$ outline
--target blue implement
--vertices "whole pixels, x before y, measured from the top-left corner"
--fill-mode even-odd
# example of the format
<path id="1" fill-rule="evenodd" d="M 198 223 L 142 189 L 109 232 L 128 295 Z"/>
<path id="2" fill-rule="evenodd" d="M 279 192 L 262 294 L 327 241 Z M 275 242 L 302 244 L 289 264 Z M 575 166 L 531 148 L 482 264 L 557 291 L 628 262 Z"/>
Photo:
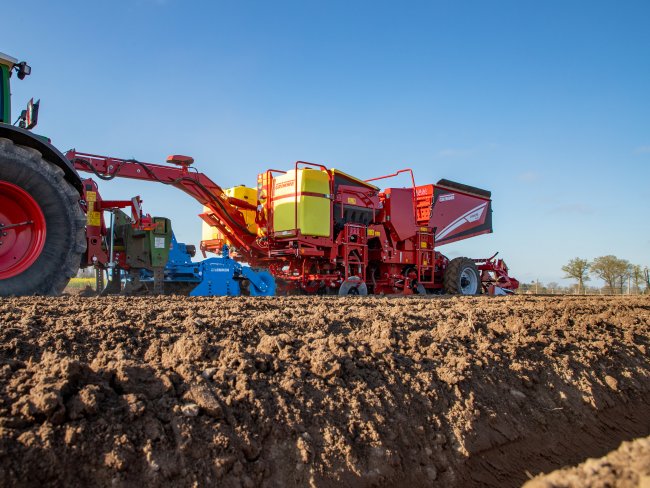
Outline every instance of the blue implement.
<path id="1" fill-rule="evenodd" d="M 268 271 L 257 271 L 230 258 L 228 247 L 224 246 L 220 257 L 209 258 L 199 262 L 193 262 L 194 247 L 178 242 L 173 234 L 168 262 L 164 270 L 164 283 L 183 283 L 191 286 L 196 283 L 189 294 L 191 296 L 242 296 L 242 287 L 251 296 L 275 296 L 276 286 L 274 277 Z M 143 270 L 141 274 L 141 282 L 153 281 L 153 273 Z"/>

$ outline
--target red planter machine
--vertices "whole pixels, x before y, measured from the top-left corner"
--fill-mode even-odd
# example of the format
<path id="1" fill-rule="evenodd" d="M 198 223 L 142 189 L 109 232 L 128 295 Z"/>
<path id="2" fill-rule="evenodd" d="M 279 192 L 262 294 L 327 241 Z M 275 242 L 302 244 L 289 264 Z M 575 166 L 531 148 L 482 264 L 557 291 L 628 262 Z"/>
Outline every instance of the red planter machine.
<path id="1" fill-rule="evenodd" d="M 170 156 L 166 165 L 146 163 L 77 152 L 73 150 L 65 154 L 77 170 L 91 172 L 102 179 L 121 177 L 159 182 L 179 188 L 204 205 L 205 211 L 199 216 L 216 231 L 212 237 L 203 241 L 201 247 L 204 252 L 220 252 L 225 243 L 231 247 L 231 256 L 252 266 L 268 268 L 285 288 L 309 293 L 378 294 L 443 292 L 464 294 L 513 292 L 518 286 L 518 281 L 508 275 L 508 268 L 503 260 L 494 257 L 483 259 L 456 258 L 451 261 L 436 249 L 441 245 L 492 232 L 491 194 L 487 191 L 443 179 L 434 184 L 416 186 L 412 170 L 405 169 L 389 175 L 363 181 L 336 169 L 300 161 L 289 171 L 268 170 L 258 176 L 257 188 L 238 187 L 225 190 L 192 167 L 193 159 L 185 156 Z M 402 173 L 410 175 L 412 186 L 405 188 L 378 188 L 373 182 L 396 176 Z"/>

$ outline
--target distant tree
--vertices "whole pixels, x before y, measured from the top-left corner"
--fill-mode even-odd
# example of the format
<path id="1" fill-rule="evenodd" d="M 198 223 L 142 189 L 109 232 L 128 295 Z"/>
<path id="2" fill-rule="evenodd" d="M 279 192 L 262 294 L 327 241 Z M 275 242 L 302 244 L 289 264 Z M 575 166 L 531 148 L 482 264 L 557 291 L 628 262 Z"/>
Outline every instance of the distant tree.
<path id="1" fill-rule="evenodd" d="M 609 289 L 610 293 L 614 293 L 614 290 L 619 286 L 622 294 L 624 280 L 628 275 L 630 271 L 630 263 L 626 260 L 617 258 L 616 256 L 610 255 L 595 258 L 590 267 L 591 272 L 606 283 Z"/>
<path id="2" fill-rule="evenodd" d="M 632 278 L 634 270 L 634 265 L 626 261 L 627 263 L 627 268 L 626 273 L 622 275 L 621 280 L 621 294 L 623 291 L 624 283 L 626 280 L 627 284 L 628 293 L 631 293 L 631 286 Z"/>
<path id="3" fill-rule="evenodd" d="M 630 270 L 630 276 L 634 286 L 636 293 L 641 293 L 641 285 L 644 280 L 644 273 L 643 269 L 641 265 L 631 265 Z"/>
<path id="4" fill-rule="evenodd" d="M 584 288 L 584 282 L 591 280 L 588 274 L 591 266 L 588 260 L 576 257 L 577 258 L 572 259 L 564 266 L 562 266 L 562 271 L 566 272 L 565 278 L 571 278 L 577 280 L 578 284 L 578 293 L 581 293 Z"/>
<path id="5" fill-rule="evenodd" d="M 559 289 L 560 287 L 558 283 L 556 282 L 549 282 L 546 286 L 546 287 L 551 294 L 554 294 L 559 292 L 560 291 Z"/>

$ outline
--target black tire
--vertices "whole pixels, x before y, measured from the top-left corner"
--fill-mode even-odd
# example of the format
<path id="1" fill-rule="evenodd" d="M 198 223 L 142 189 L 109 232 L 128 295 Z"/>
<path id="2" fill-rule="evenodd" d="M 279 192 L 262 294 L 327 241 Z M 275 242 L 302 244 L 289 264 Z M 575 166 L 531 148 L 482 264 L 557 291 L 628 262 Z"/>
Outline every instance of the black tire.
<path id="1" fill-rule="evenodd" d="M 367 296 L 368 292 L 366 283 L 360 278 L 356 276 L 351 276 L 341 284 L 338 292 L 339 296 Z"/>
<path id="2" fill-rule="evenodd" d="M 449 263 L 444 273 L 443 282 L 445 293 L 457 295 L 476 295 L 481 293 L 482 289 L 480 275 L 474 261 L 468 258 L 462 257 L 452 259 Z"/>
<path id="3" fill-rule="evenodd" d="M 35 262 L 20 274 L 0 281 L 0 296 L 43 295 L 57 296 L 61 293 L 69 281 L 78 271 L 82 254 L 86 249 L 85 226 L 86 220 L 85 215 L 79 203 L 80 194 L 64 177 L 64 170 L 45 160 L 38 150 L 14 144 L 10 139 L 0 138 L 0 179 L 20 187 L 30 194 L 39 206 L 45 218 L 46 236 L 44 247 Z"/>

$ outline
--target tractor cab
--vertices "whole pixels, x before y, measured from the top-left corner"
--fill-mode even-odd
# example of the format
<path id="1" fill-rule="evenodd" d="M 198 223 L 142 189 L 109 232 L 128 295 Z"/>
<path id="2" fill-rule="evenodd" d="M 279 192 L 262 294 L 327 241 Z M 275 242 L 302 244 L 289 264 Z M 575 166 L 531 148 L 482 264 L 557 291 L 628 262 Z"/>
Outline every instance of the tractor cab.
<path id="1" fill-rule="evenodd" d="M 31 74 L 31 67 L 24 61 L 20 62 L 15 58 L 0 52 L 0 123 L 11 124 L 11 101 L 10 78 L 15 70 L 20 80 Z M 38 117 L 38 111 L 40 100 L 35 103 L 32 97 L 29 102 L 26 109 L 21 111 L 20 117 L 13 124 L 28 130 L 36 126 Z"/>

